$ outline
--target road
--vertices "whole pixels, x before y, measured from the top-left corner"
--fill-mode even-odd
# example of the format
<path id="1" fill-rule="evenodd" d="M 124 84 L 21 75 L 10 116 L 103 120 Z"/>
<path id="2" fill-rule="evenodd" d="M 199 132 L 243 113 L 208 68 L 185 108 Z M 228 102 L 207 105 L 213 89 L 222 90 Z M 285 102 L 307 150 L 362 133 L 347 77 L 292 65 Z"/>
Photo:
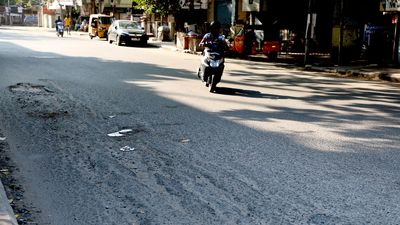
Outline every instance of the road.
<path id="1" fill-rule="evenodd" d="M 151 47 L 121 47 L 76 34 L 58 39 L 54 33 L 24 28 L 0 27 L 0 126 L 10 146 L 10 157 L 18 167 L 17 179 L 25 189 L 24 199 L 36 208 L 38 224 L 50 225 L 199 224 L 400 224 L 400 120 L 400 86 L 384 82 L 347 79 L 297 70 L 289 65 L 228 59 L 224 76 L 218 93 L 210 94 L 194 73 L 199 62 L 198 56 Z M 121 137 L 111 137 L 107 135 L 123 129 L 133 130 Z"/>

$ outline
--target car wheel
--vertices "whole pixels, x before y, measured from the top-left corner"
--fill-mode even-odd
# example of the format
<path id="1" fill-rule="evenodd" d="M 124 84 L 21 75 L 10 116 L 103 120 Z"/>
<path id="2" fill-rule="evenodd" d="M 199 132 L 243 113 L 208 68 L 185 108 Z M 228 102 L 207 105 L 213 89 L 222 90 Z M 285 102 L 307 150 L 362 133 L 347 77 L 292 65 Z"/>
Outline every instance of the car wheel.
<path id="1" fill-rule="evenodd" d="M 278 56 L 278 53 L 276 52 L 272 52 L 267 55 L 269 59 L 274 60 L 276 60 Z"/>
<path id="2" fill-rule="evenodd" d="M 119 46 L 123 45 L 122 44 L 120 36 L 117 36 L 116 39 L 117 45 Z"/>
<path id="3" fill-rule="evenodd" d="M 112 44 L 113 41 L 112 40 L 110 35 L 108 35 L 108 39 L 107 37 L 109 43 Z"/>

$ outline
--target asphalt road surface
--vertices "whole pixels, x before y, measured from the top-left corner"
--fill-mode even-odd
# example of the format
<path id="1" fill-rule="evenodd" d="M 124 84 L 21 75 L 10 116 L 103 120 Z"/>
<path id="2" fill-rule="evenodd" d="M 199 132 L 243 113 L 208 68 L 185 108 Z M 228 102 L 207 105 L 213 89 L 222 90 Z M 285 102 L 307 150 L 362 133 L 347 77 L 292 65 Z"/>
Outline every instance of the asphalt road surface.
<path id="1" fill-rule="evenodd" d="M 316 73 L 300 71 L 283 64 L 252 62 L 228 59 L 224 76 L 217 93 L 211 94 L 197 78 L 195 72 L 199 60 L 198 56 L 151 47 L 121 47 L 74 33 L 64 38 L 57 38 L 54 32 L 40 31 L 36 29 L 0 27 L 0 126 L 10 146 L 8 153 L 19 169 L 18 180 L 25 189 L 24 199 L 37 209 L 37 223 L 43 225 L 126 225 L 261 224 L 400 224 L 400 103 L 400 86 L 384 82 L 343 79 Z M 125 129 L 132 129 L 119 138 L 107 135 Z"/>

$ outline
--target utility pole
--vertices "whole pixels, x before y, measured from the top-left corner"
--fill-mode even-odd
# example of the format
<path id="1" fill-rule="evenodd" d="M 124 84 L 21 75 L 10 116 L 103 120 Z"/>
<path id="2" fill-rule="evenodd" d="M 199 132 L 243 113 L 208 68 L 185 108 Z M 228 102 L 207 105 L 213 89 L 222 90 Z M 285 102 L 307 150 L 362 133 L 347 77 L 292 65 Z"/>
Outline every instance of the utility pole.
<path id="1" fill-rule="evenodd" d="M 231 27 L 233 27 L 234 26 L 236 22 L 237 12 L 237 4 L 236 0 L 233 0 L 231 1 L 232 5 L 232 10 L 231 23 Z"/>
<path id="2" fill-rule="evenodd" d="M 9 0 L 8 0 L 8 4 L 7 2 L 8 8 L 8 13 L 9 21 L 9 25 L 12 25 L 11 16 L 11 10 Z"/>
<path id="3" fill-rule="evenodd" d="M 343 39 L 344 33 L 343 35 L 344 25 L 344 0 L 340 0 L 340 4 L 339 27 L 339 38 L 338 55 L 338 64 L 339 66 L 342 65 L 343 61 L 342 55 L 343 51 Z"/>
<path id="4" fill-rule="evenodd" d="M 305 51 L 304 62 L 304 66 L 306 66 L 309 60 L 309 47 L 311 36 L 312 23 L 313 19 L 313 15 L 311 11 L 312 11 L 312 0 L 308 0 L 307 21 L 305 36 Z"/>
<path id="5" fill-rule="evenodd" d="M 63 11 L 63 6 L 60 2 L 59 0 L 58 0 L 60 8 L 60 17 L 62 21 L 63 22 L 64 22 Z"/>
<path id="6" fill-rule="evenodd" d="M 394 37 L 394 38 L 392 50 L 393 51 L 392 58 L 393 63 L 398 64 L 399 62 L 399 37 L 400 39 L 399 30 L 399 14 L 400 13 L 396 12 L 395 19 Z"/>

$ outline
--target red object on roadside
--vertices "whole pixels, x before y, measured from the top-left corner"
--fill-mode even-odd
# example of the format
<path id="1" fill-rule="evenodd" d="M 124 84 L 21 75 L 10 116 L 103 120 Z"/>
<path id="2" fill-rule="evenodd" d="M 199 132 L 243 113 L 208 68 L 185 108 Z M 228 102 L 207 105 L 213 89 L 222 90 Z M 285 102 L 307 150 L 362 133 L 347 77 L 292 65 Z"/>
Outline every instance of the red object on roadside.
<path id="1" fill-rule="evenodd" d="M 248 47 L 246 47 L 246 42 L 248 43 L 246 39 L 249 37 L 253 39 L 255 36 L 248 32 L 254 32 L 254 29 L 248 28 L 242 28 L 234 37 L 231 41 L 230 47 L 230 51 L 237 54 L 244 56 L 259 54 L 263 54 L 273 59 L 277 57 L 281 49 L 281 41 L 277 40 L 267 41 L 264 40 L 260 45 L 257 41 L 253 41 L 249 43 Z"/>

